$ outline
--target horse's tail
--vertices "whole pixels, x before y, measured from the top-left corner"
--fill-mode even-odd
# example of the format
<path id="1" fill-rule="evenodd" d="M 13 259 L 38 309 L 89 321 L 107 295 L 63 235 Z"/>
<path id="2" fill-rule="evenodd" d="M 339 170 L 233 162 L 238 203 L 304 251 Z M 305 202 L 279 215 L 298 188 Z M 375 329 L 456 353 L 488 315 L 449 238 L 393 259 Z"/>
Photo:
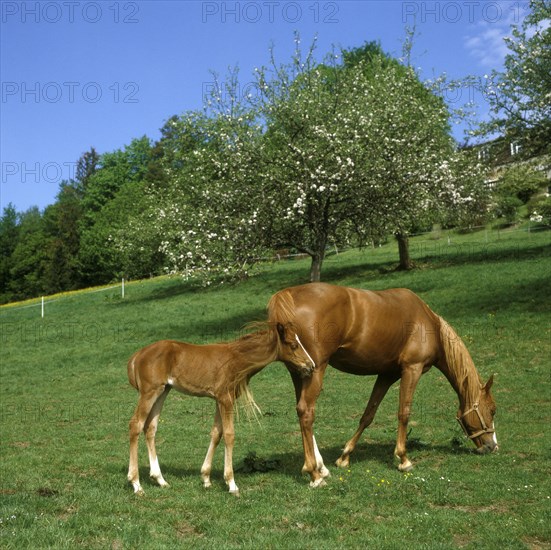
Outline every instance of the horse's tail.
<path id="1" fill-rule="evenodd" d="M 480 378 L 477 371 L 471 356 L 463 341 L 456 332 L 442 317 L 438 316 L 440 326 L 439 330 L 440 334 L 440 339 L 442 346 L 445 360 L 452 375 L 458 380 L 464 379 L 468 376 L 474 373 Z"/>
<path id="2" fill-rule="evenodd" d="M 291 324 L 295 324 L 295 305 L 293 297 L 289 290 L 282 290 L 273 295 L 269 302 L 267 307 L 268 311 L 268 320 L 270 324 L 275 324 L 279 323 L 285 326 Z"/>
<path id="3" fill-rule="evenodd" d="M 132 355 L 128 362 L 127 369 L 128 378 L 129 382 L 135 389 L 139 390 L 138 376 L 137 375 L 135 361 L 137 357 L 139 352 L 137 352 Z"/>

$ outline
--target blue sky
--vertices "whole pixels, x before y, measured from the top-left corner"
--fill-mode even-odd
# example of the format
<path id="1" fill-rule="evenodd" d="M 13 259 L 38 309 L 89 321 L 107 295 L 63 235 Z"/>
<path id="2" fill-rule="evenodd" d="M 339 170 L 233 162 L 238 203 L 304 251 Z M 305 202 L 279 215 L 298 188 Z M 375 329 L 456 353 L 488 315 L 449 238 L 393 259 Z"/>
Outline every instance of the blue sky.
<path id="1" fill-rule="evenodd" d="M 252 81 L 253 69 L 269 63 L 269 46 L 274 44 L 277 61 L 288 62 L 294 48 L 293 31 L 298 31 L 306 48 L 317 34 L 319 59 L 334 46 L 349 48 L 378 39 L 386 52 L 400 56 L 405 26 L 415 24 L 418 33 L 412 60 L 425 79 L 445 72 L 455 79 L 469 74 L 481 76 L 501 67 L 506 50 L 503 39 L 510 31 L 510 25 L 521 21 L 527 10 L 525 2 L 459 1 L 436 2 L 359 0 L 353 1 L 190 1 L 15 1 L 1 0 L 0 77 L 2 87 L 0 147 L 1 169 L 0 208 L 12 202 L 20 212 L 35 204 L 41 208 L 53 203 L 61 181 L 72 177 L 77 159 L 92 146 L 100 153 L 123 147 L 136 137 L 159 138 L 159 129 L 171 115 L 202 108 L 203 91 L 212 84 L 211 70 L 218 72 L 222 80 L 228 68 L 238 65 L 243 86 Z"/>

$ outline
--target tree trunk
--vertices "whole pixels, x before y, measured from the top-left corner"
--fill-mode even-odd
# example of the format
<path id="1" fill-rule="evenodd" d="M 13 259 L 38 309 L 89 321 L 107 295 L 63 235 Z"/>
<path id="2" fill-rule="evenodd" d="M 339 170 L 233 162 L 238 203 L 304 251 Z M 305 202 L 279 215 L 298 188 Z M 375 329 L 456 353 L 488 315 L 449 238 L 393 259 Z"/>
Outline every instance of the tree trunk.
<path id="1" fill-rule="evenodd" d="M 401 232 L 395 234 L 398 243 L 399 251 L 399 270 L 410 270 L 414 268 L 414 264 L 410 257 L 409 250 L 409 238 L 407 234 Z"/>
<path id="2" fill-rule="evenodd" d="M 324 257 L 324 250 L 323 252 L 319 252 L 311 256 L 312 262 L 311 260 L 310 278 L 310 282 L 320 282 L 321 276 L 321 269 Z"/>

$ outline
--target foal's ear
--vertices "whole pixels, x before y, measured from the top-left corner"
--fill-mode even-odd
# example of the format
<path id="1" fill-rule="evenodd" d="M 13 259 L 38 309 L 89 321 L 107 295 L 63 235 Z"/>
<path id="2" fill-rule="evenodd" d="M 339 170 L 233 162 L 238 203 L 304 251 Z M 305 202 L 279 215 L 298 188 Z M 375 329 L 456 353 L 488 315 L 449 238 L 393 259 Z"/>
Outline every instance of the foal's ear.
<path id="1" fill-rule="evenodd" d="M 494 374 L 492 374 L 488 380 L 484 387 L 485 392 L 488 393 L 490 390 L 493 384 L 494 380 Z"/>

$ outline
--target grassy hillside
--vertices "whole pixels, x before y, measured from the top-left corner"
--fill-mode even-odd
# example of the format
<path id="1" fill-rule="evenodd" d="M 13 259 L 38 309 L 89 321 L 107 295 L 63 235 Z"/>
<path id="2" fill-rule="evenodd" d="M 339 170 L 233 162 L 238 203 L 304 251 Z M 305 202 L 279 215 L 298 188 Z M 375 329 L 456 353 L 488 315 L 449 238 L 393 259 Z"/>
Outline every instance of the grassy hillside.
<path id="1" fill-rule="evenodd" d="M 352 456 L 349 471 L 331 467 L 363 412 L 374 379 L 346 375 L 329 368 L 317 409 L 316 438 L 332 475 L 326 488 L 312 491 L 301 473 L 302 449 L 291 381 L 282 364 L 269 365 L 250 384 L 263 413 L 260 423 L 237 421 L 234 464 L 244 466 L 235 476 L 242 495 L 239 500 L 227 494 L 222 477 L 222 451 L 215 456 L 212 490 L 203 490 L 198 472 L 208 445 L 214 402 L 170 393 L 162 415 L 157 440 L 161 467 L 171 489 L 161 489 L 149 483 L 145 441 L 140 441 L 140 472 L 146 496 L 135 497 L 125 479 L 128 462 L 128 423 L 138 396 L 126 381 L 126 360 L 137 348 L 164 337 L 201 343 L 234 338 L 246 322 L 263 318 L 268 297 L 281 288 L 306 281 L 309 262 L 300 259 L 263 266 L 247 283 L 203 289 L 177 279 L 159 279 L 128 284 L 124 301 L 118 289 L 68 295 L 46 305 L 45 319 L 40 318 L 40 307 L 0 307 L 1 366 L 0 421 L 0 543 L 3 548 L 41 547 L 142 548 L 179 547 L 214 548 L 394 548 L 406 541 L 415 548 L 550 548 L 551 490 L 549 478 L 551 407 L 551 291 L 551 250 L 549 233 L 502 233 L 498 236 L 481 233 L 412 241 L 412 255 L 419 267 L 410 273 L 395 272 L 395 245 L 329 256 L 322 277 L 332 283 L 375 289 L 403 286 L 415 291 L 459 331 L 484 379 L 495 371 L 494 395 L 498 406 L 496 421 L 500 452 L 491 456 L 476 456 L 455 422 L 456 396 L 442 375 L 434 369 L 424 376 L 416 393 L 409 442 L 410 456 L 416 469 L 410 474 L 399 473 L 392 457 L 396 431 L 397 387 L 392 389 Z"/>

